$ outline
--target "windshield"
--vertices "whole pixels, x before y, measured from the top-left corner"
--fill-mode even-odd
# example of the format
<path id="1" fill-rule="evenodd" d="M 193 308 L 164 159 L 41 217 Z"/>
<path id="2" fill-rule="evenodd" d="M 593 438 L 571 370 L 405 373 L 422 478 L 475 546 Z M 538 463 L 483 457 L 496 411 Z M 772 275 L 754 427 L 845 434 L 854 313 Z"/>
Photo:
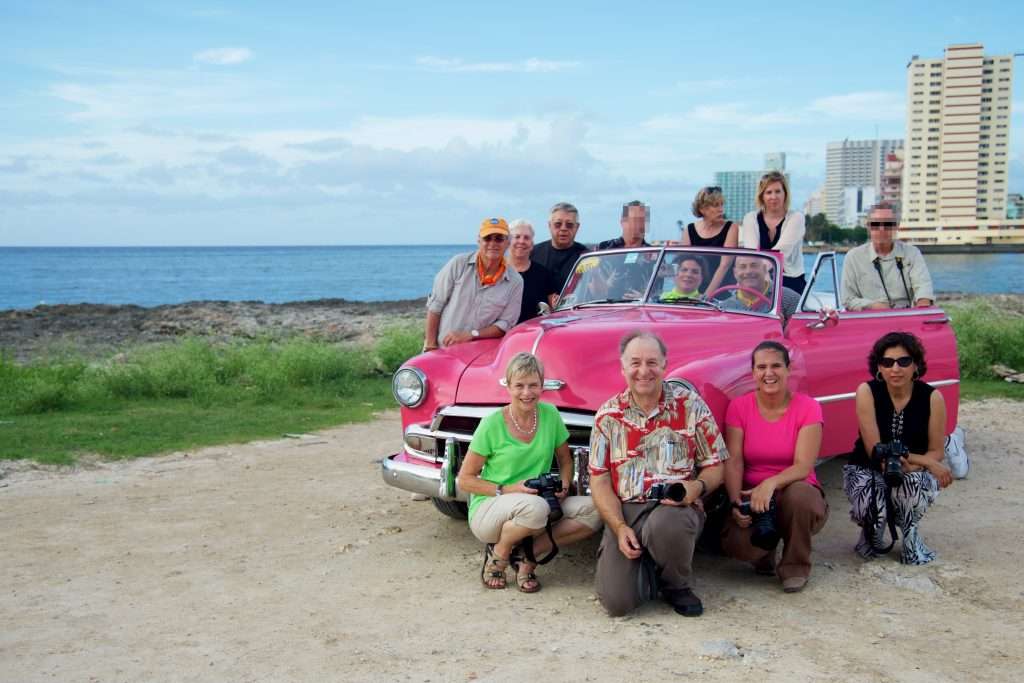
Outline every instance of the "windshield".
<path id="1" fill-rule="evenodd" d="M 746 250 L 720 250 L 682 247 L 675 248 L 585 253 L 577 263 L 562 293 L 559 308 L 612 303 L 647 303 L 710 307 L 744 312 L 769 313 L 773 311 L 776 281 L 776 261 L 768 255 Z"/>

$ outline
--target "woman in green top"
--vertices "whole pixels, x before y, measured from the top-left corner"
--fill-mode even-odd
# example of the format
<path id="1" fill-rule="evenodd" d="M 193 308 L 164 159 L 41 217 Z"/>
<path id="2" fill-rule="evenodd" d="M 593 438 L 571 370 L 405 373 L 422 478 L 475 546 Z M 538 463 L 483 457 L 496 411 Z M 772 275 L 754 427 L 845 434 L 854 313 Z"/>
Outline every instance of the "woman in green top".
<path id="1" fill-rule="evenodd" d="M 551 527 L 555 543 L 561 546 L 586 538 L 601 527 L 600 518 L 589 496 L 567 496 L 573 470 L 573 461 L 568 446 L 568 432 L 556 407 L 539 401 L 543 384 L 543 367 L 534 355 L 525 352 L 514 355 L 506 369 L 506 381 L 511 403 L 481 420 L 476 430 L 457 479 L 458 488 L 470 494 L 469 523 L 473 534 L 487 544 L 481 578 L 487 588 L 504 589 L 507 582 L 506 571 L 515 548 L 532 537 L 535 556 L 550 551 L 550 540 L 545 532 L 550 509 L 546 500 L 538 495 L 536 489 L 525 486 L 525 481 L 549 472 L 554 455 L 558 458 L 562 491 L 555 494 L 560 500 L 564 516 Z M 536 563 L 517 557 L 514 564 L 517 584 L 521 592 L 536 593 L 542 587 L 535 574 Z"/>

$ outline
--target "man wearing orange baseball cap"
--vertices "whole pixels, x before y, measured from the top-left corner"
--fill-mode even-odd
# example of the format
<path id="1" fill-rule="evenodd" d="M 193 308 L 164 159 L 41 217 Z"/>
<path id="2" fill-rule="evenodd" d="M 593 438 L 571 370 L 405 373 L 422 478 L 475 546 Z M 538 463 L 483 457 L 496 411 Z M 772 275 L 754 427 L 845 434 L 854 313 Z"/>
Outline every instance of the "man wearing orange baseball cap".
<path id="1" fill-rule="evenodd" d="M 509 238 L 508 223 L 502 218 L 488 218 L 481 223 L 477 240 L 479 247 L 477 251 L 453 257 L 441 270 L 435 278 L 431 293 L 428 297 L 424 349 L 426 351 L 483 338 L 500 337 L 516 323 L 520 313 L 523 283 L 522 278 L 514 268 L 508 268 L 504 256 Z"/>

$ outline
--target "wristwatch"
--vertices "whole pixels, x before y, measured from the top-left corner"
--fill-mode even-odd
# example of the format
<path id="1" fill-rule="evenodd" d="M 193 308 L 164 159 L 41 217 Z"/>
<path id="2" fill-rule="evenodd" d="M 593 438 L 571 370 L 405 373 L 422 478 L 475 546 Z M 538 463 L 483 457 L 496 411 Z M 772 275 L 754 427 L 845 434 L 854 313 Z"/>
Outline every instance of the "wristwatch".
<path id="1" fill-rule="evenodd" d="M 496 484 L 495 493 L 495 497 L 501 496 L 503 492 L 503 485 L 499 484 Z"/>
<path id="2" fill-rule="evenodd" d="M 478 338 L 480 335 L 480 331 L 477 329 L 471 329 L 470 333 L 473 338 Z"/>

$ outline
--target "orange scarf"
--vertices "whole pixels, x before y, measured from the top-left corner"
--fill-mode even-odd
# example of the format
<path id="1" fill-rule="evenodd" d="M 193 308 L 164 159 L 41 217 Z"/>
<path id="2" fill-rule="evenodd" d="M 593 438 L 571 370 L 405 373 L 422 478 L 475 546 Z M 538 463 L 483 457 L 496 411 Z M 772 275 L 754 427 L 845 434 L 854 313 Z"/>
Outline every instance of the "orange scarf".
<path id="1" fill-rule="evenodd" d="M 483 259 L 478 255 L 476 260 L 476 264 L 478 277 L 482 286 L 492 286 L 497 283 L 499 279 L 503 276 L 506 270 L 506 263 L 504 257 L 500 262 L 498 270 L 494 274 L 490 275 L 486 274 L 483 263 Z"/>

